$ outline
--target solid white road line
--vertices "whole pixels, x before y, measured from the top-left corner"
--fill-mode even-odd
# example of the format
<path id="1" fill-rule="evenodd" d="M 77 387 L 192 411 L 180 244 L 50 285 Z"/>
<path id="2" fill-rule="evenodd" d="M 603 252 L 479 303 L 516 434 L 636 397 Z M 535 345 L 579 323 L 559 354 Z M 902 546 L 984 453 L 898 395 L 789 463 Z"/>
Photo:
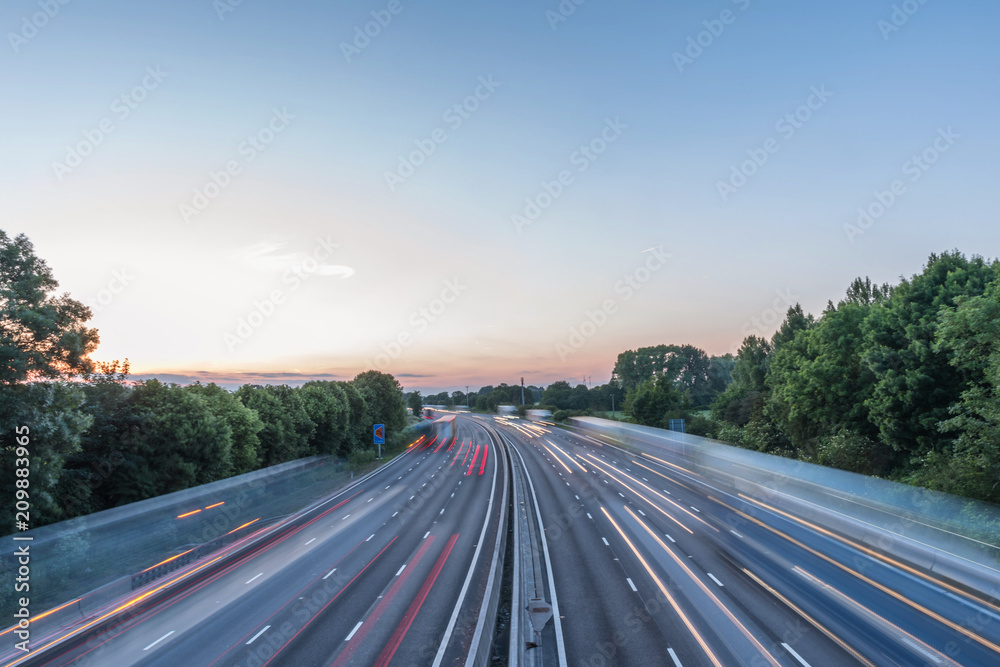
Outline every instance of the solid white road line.
<path id="1" fill-rule="evenodd" d="M 344 641 L 350 641 L 363 624 L 363 621 L 359 621 L 349 634 L 347 636 Z"/>
<path id="2" fill-rule="evenodd" d="M 805 660 L 790 646 L 786 643 L 782 642 L 781 645 L 799 662 L 805 667 L 811 667 L 809 663 Z"/>
<path id="3" fill-rule="evenodd" d="M 176 631 L 172 630 L 161 637 L 144 648 L 143 651 L 147 651 L 148 650 L 171 635 Z"/>
<path id="4" fill-rule="evenodd" d="M 254 642 L 258 638 L 267 630 L 272 626 L 268 625 L 263 628 L 244 644 L 248 645 Z"/>

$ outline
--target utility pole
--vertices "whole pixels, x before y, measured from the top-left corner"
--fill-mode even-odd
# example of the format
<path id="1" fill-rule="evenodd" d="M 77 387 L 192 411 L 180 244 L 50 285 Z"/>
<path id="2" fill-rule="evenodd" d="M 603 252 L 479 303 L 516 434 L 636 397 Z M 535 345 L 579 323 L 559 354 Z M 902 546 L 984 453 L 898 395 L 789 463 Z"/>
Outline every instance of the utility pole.
<path id="1" fill-rule="evenodd" d="M 467 408 L 470 408 L 469 391 L 469 387 L 467 384 L 466 388 L 467 406 Z"/>
<path id="2" fill-rule="evenodd" d="M 525 378 L 521 377 L 521 393 L 522 403 L 520 404 L 524 405 L 525 404 L 524 391 L 524 379 Z"/>

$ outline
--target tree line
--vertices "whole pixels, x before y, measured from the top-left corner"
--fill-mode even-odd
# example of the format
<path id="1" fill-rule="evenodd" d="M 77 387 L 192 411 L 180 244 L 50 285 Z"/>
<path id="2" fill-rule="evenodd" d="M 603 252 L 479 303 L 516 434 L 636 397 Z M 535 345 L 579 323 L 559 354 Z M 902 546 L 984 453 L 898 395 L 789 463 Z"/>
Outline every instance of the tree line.
<path id="1" fill-rule="evenodd" d="M 609 383 L 593 387 L 560 381 L 543 388 L 526 388 L 523 404 L 519 384 L 488 386 L 466 397 L 461 391 L 426 397 L 427 404 L 463 405 L 467 397 L 476 410 L 493 411 L 498 404 L 552 409 L 556 420 L 585 413 L 606 416 L 613 406 L 634 423 L 666 428 L 670 419 L 685 419 L 687 431 L 743 447 L 993 502 L 1000 502 L 1000 263 L 954 251 L 931 255 L 922 272 L 893 284 L 873 284 L 869 278 L 855 278 L 836 305 L 831 300 L 819 316 L 805 313 L 799 303 L 789 308 L 780 327 L 771 338 L 747 336 L 736 355 L 710 356 L 693 345 L 659 345 L 619 353 Z M 411 395 L 412 405 L 420 406 L 420 395 Z"/>
<path id="2" fill-rule="evenodd" d="M 660 426 L 671 416 L 692 418 L 688 430 L 744 447 L 983 500 L 1000 502 L 1000 263 L 954 251 L 931 255 L 922 272 L 893 285 L 875 285 L 867 278 L 854 280 L 836 305 L 831 300 L 820 316 L 805 313 L 799 304 L 790 308 L 780 327 L 770 339 L 750 335 L 743 342 L 731 366 L 731 381 L 711 402 L 710 415 L 692 415 L 685 407 L 685 392 L 693 394 L 687 368 L 677 363 L 628 362 L 614 373 L 619 380 L 634 382 L 625 406 L 634 422 Z M 630 351 L 618 359 L 632 359 Z"/>
<path id="3" fill-rule="evenodd" d="M 0 441 L 2 486 L 7 497 L 15 497 L 16 427 L 30 428 L 30 491 L 32 528 L 312 455 L 335 455 L 358 463 L 373 459 L 372 424 L 385 423 L 389 448 L 401 447 L 406 415 L 402 389 L 393 376 L 373 370 L 362 373 L 350 381 L 313 381 L 298 387 L 247 384 L 232 392 L 213 384 L 180 386 L 155 380 L 130 381 L 128 362 L 94 363 L 89 357 L 99 342 L 98 331 L 85 325 L 92 315 L 87 307 L 67 295 L 55 296 L 57 283 L 24 234 L 12 239 L 0 229 Z M 12 531 L 13 516 L 3 516 L 2 534 Z"/>

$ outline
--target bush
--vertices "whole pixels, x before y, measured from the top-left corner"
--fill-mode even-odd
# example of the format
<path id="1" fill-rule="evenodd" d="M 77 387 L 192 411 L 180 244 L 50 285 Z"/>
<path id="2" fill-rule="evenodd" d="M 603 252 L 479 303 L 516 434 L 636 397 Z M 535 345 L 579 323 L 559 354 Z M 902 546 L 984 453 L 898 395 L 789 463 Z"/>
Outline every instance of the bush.
<path id="1" fill-rule="evenodd" d="M 717 423 L 712 420 L 702 416 L 697 415 L 686 420 L 685 427 L 686 432 L 690 434 L 710 438 L 714 438 L 718 427 Z"/>
<path id="2" fill-rule="evenodd" d="M 553 420 L 559 422 L 563 422 L 568 418 L 569 414 L 566 410 L 558 410 L 553 413 Z"/>
<path id="3" fill-rule="evenodd" d="M 844 430 L 835 434 L 822 438 L 817 448 L 815 463 L 866 475 L 878 475 L 883 472 L 890 459 L 891 452 L 884 446 L 863 435 L 848 430 Z"/>
<path id="4" fill-rule="evenodd" d="M 376 451 L 372 449 L 354 449 L 349 456 L 349 462 L 352 467 L 358 468 L 375 461 L 376 459 Z"/>

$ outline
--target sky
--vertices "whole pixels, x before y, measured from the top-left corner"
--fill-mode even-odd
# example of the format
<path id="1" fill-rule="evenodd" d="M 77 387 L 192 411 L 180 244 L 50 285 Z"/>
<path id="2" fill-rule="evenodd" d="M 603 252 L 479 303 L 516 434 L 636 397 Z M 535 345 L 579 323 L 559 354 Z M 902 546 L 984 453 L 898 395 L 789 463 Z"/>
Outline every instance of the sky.
<path id="1" fill-rule="evenodd" d="M 835 3 L 747 0 L 465 2 L 268 0 L 7 0 L 0 8 L 0 91 L 0 229 L 29 237 L 65 292 L 91 306 L 101 339 L 95 360 L 130 359 L 133 374 L 179 381 L 299 383 L 309 379 L 348 379 L 370 368 L 394 374 L 405 388 L 430 392 L 505 382 L 546 385 L 556 380 L 607 382 L 619 352 L 653 344 L 693 344 L 713 355 L 735 352 L 745 335 L 771 335 L 794 302 L 817 315 L 859 275 L 887 283 L 920 272 L 930 253 L 951 250 L 997 258 L 996 156 L 1000 154 L 999 4 L 985 0 L 846 0 Z"/>

